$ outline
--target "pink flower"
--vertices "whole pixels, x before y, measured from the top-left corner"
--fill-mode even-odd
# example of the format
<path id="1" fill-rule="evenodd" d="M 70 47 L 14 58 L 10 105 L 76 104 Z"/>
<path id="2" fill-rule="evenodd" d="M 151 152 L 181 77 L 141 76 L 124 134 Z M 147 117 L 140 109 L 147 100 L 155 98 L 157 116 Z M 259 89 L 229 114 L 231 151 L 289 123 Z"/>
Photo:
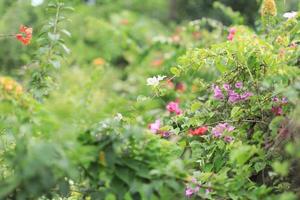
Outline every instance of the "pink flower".
<path id="1" fill-rule="evenodd" d="M 195 189 L 191 188 L 192 187 L 187 187 L 185 191 L 185 196 L 189 198 L 193 196 L 193 194 L 198 192 L 200 190 L 200 186 L 196 186 Z"/>
<path id="2" fill-rule="evenodd" d="M 220 90 L 219 86 L 213 86 L 214 94 L 214 98 L 216 99 L 220 99 L 218 100 L 224 99 L 224 96 L 221 89 Z"/>
<path id="3" fill-rule="evenodd" d="M 235 85 L 235 87 L 241 89 L 243 87 L 243 83 L 241 82 L 237 82 Z"/>
<path id="4" fill-rule="evenodd" d="M 272 100 L 274 102 L 278 102 L 279 100 L 279 98 L 277 97 L 273 97 Z"/>
<path id="5" fill-rule="evenodd" d="M 215 136 L 213 137 L 220 138 L 225 131 L 230 132 L 234 130 L 235 129 L 232 125 L 231 127 L 228 123 L 220 123 L 212 129 L 212 134 Z"/>
<path id="6" fill-rule="evenodd" d="M 230 103 L 235 103 L 239 101 L 240 99 L 240 95 L 234 91 L 232 90 L 230 90 L 228 91 L 229 95 L 229 99 L 228 99 Z"/>
<path id="7" fill-rule="evenodd" d="M 237 31 L 236 28 L 232 27 L 231 29 L 230 27 L 229 33 L 234 35 L 234 33 L 235 35 Z"/>
<path id="8" fill-rule="evenodd" d="M 185 196 L 189 198 L 193 196 L 192 195 L 194 194 L 194 189 L 190 188 L 186 188 L 185 192 Z"/>
<path id="9" fill-rule="evenodd" d="M 224 141 L 229 143 L 233 141 L 234 140 L 233 137 L 229 136 L 224 136 Z"/>
<path id="10" fill-rule="evenodd" d="M 149 124 L 149 128 L 151 131 L 151 132 L 155 134 L 159 131 L 160 127 L 160 120 L 157 120 L 153 123 Z"/>
<path id="11" fill-rule="evenodd" d="M 287 97 L 283 97 L 281 101 L 283 105 L 284 104 L 287 104 L 288 102 L 288 101 Z"/>
<path id="12" fill-rule="evenodd" d="M 274 105 L 271 110 L 276 116 L 279 116 L 283 114 L 283 111 L 281 106 L 275 107 Z"/>
<path id="13" fill-rule="evenodd" d="M 230 89 L 230 85 L 226 83 L 224 85 L 223 83 L 223 88 L 227 91 L 231 90 Z"/>
<path id="14" fill-rule="evenodd" d="M 230 42 L 231 41 L 233 40 L 236 33 L 236 29 L 235 28 L 231 28 L 229 31 L 229 34 L 227 38 Z"/>
<path id="15" fill-rule="evenodd" d="M 179 109 L 179 104 L 180 103 L 176 102 L 173 101 L 169 103 L 166 107 L 167 110 L 171 113 L 176 113 L 176 115 L 178 115 L 182 114 L 182 112 L 180 108 Z"/>
<path id="16" fill-rule="evenodd" d="M 245 92 L 245 93 L 241 95 L 241 100 L 246 100 L 250 97 L 254 95 L 250 92 Z"/>
<path id="17" fill-rule="evenodd" d="M 170 137 L 171 133 L 168 131 L 161 131 L 161 133 L 160 133 L 162 137 L 166 138 Z"/>
<path id="18" fill-rule="evenodd" d="M 229 34 L 227 38 L 227 40 L 232 41 L 234 39 L 234 35 L 233 34 Z"/>

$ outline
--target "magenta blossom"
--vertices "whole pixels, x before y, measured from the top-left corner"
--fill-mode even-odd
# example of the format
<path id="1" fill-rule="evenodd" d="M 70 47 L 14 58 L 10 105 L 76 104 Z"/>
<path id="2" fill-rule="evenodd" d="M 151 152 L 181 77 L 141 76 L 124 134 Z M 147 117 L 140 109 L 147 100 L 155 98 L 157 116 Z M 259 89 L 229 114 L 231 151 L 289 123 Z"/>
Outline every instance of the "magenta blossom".
<path id="1" fill-rule="evenodd" d="M 214 98 L 216 99 L 220 99 L 218 100 L 224 99 L 224 96 L 221 89 L 220 90 L 219 86 L 213 86 L 214 94 Z"/>
<path id="2" fill-rule="evenodd" d="M 283 114 L 283 111 L 281 106 L 275 107 L 274 105 L 271 110 L 276 116 L 279 116 Z"/>
<path id="3" fill-rule="evenodd" d="M 241 82 L 237 82 L 235 85 L 236 88 L 241 89 L 243 87 L 243 83 Z"/>
<path id="4" fill-rule="evenodd" d="M 283 105 L 284 104 L 287 104 L 288 102 L 288 101 L 287 97 L 283 97 L 281 101 Z"/>
<path id="5" fill-rule="evenodd" d="M 236 30 L 237 32 L 236 28 L 232 27 L 231 29 L 230 27 L 229 33 L 232 34 L 236 34 Z"/>
<path id="6" fill-rule="evenodd" d="M 167 110 L 171 113 L 176 113 L 176 115 L 178 115 L 182 114 L 182 112 L 180 108 L 179 109 L 179 104 L 180 103 L 176 102 L 173 101 L 169 103 L 166 107 Z"/>
<path id="7" fill-rule="evenodd" d="M 231 103 L 236 103 L 242 101 L 248 100 L 249 98 L 250 97 L 254 95 L 252 93 L 247 91 L 241 94 L 236 91 L 232 89 L 230 88 L 232 88 L 228 83 L 224 83 L 223 86 L 223 88 L 227 94 L 224 94 L 228 97 L 228 101 Z M 213 85 L 214 94 L 214 98 L 219 100 L 224 99 L 225 96 L 224 96 L 223 92 L 218 85 Z M 238 82 L 234 84 L 235 88 L 241 89 L 243 88 L 243 84 L 242 82 Z"/>
<path id="8" fill-rule="evenodd" d="M 194 190 L 191 188 L 186 188 L 185 192 L 185 196 L 189 198 L 192 197 L 193 193 L 194 195 Z"/>
<path id="9" fill-rule="evenodd" d="M 245 93 L 241 95 L 241 100 L 246 100 L 250 97 L 253 96 L 253 93 L 249 92 L 245 92 Z"/>
<path id="10" fill-rule="evenodd" d="M 149 124 L 149 126 L 148 126 L 151 132 L 156 134 L 159 130 L 160 128 L 160 120 L 157 120 L 153 123 Z"/>
<path id="11" fill-rule="evenodd" d="M 224 141 L 229 143 L 233 141 L 235 139 L 233 137 L 229 136 L 224 136 Z"/>
<path id="12" fill-rule="evenodd" d="M 229 91 L 231 87 L 230 86 L 229 84 L 225 83 L 224 85 L 223 83 L 223 88 L 227 91 Z"/>
<path id="13" fill-rule="evenodd" d="M 234 130 L 235 128 L 227 123 L 220 123 L 212 129 L 212 135 L 213 133 L 214 137 L 219 138 L 222 136 L 225 131 L 230 132 Z"/>
<path id="14" fill-rule="evenodd" d="M 198 186 L 197 185 L 194 189 L 190 187 L 188 187 L 186 188 L 185 193 L 186 197 L 190 198 L 191 197 L 200 190 L 200 187 Z"/>
<path id="15" fill-rule="evenodd" d="M 229 34 L 227 38 L 230 42 L 231 41 L 233 40 L 236 33 L 236 28 L 232 28 L 229 30 Z"/>
<path id="16" fill-rule="evenodd" d="M 229 90 L 228 92 L 229 96 L 229 99 L 228 99 L 230 103 L 235 103 L 241 100 L 240 95 L 234 91 L 233 90 Z"/>

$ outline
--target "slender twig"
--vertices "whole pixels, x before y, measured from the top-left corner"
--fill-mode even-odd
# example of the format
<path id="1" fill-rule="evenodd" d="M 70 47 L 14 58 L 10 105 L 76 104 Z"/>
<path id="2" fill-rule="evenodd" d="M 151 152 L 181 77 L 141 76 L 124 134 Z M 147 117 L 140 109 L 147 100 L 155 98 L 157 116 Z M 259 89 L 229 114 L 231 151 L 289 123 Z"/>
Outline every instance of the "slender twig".
<path id="1" fill-rule="evenodd" d="M 0 34 L 0 38 L 13 37 L 17 36 L 15 35 L 17 34 Z"/>

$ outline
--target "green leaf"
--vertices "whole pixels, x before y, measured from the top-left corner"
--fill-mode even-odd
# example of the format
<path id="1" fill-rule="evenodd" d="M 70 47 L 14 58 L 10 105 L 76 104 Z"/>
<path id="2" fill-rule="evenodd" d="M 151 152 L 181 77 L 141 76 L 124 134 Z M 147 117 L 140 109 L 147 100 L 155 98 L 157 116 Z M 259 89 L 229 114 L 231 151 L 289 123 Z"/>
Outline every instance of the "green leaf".
<path id="1" fill-rule="evenodd" d="M 236 119 L 241 115 L 242 111 L 242 109 L 240 107 L 236 106 L 232 108 L 231 113 L 231 117 L 232 119 Z"/>
<path id="2" fill-rule="evenodd" d="M 256 147 L 254 146 L 246 145 L 242 145 L 238 147 L 233 149 L 230 154 L 230 158 L 231 162 L 236 163 L 239 165 L 242 165 L 248 161 L 257 151 Z"/>
<path id="3" fill-rule="evenodd" d="M 64 44 L 60 44 L 64 51 L 68 54 L 70 54 L 71 50 L 65 45 Z"/>
<path id="4" fill-rule="evenodd" d="M 61 64 L 59 60 L 51 60 L 49 61 L 52 66 L 57 69 L 61 67 Z"/>
<path id="5" fill-rule="evenodd" d="M 287 176 L 289 172 L 289 162 L 285 161 L 283 162 L 275 161 L 272 165 L 273 168 L 275 172 L 281 175 L 282 176 Z"/>
<path id="6" fill-rule="evenodd" d="M 200 108 L 202 104 L 201 102 L 194 102 L 191 106 L 191 111 L 194 112 Z"/>
<path id="7" fill-rule="evenodd" d="M 71 37 L 71 33 L 65 29 L 61 29 L 63 30 L 59 30 L 66 35 L 66 36 Z"/>
<path id="8" fill-rule="evenodd" d="M 48 36 L 51 41 L 55 41 L 54 42 L 59 40 L 60 36 L 60 34 L 54 34 L 50 32 L 48 32 Z"/>
<path id="9" fill-rule="evenodd" d="M 176 67 L 172 67 L 170 70 L 172 74 L 174 74 L 176 76 L 180 76 L 180 70 Z"/>
<path id="10" fill-rule="evenodd" d="M 254 167 L 257 173 L 258 172 L 262 170 L 266 167 L 266 163 L 264 162 L 259 162 L 255 163 Z"/>

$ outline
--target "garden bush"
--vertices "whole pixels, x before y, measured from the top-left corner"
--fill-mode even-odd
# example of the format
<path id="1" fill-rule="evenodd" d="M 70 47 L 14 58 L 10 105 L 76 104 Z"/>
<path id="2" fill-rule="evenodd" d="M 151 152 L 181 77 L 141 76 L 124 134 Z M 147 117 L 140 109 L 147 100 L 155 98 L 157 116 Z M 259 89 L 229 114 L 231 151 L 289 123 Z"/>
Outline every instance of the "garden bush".
<path id="1" fill-rule="evenodd" d="M 289 12 L 289 5 L 269 0 L 258 2 L 251 16 L 241 10 L 237 12 L 221 3 L 215 3 L 214 7 L 228 17 L 229 21 L 225 23 L 206 17 L 192 21 L 172 22 L 161 21 L 154 17 L 154 8 L 162 9 L 160 14 L 165 16 L 165 4 L 160 1 L 146 2 L 143 8 L 138 0 L 124 6 L 122 1 L 98 1 L 96 6 L 88 6 L 78 1 L 49 0 L 34 8 L 24 1 L 14 3 L 4 2 L 0 11 L 6 14 L 0 19 L 1 43 L 4 47 L 0 54 L 1 67 L 0 86 L 0 199 L 103 199 L 108 200 L 121 199 L 132 200 L 205 199 L 294 200 L 299 199 L 300 142 L 299 101 L 300 82 L 299 78 L 300 34 L 299 11 Z M 259 16 L 255 28 L 246 25 L 253 16 Z M 194 5 L 189 1 L 184 6 Z"/>

